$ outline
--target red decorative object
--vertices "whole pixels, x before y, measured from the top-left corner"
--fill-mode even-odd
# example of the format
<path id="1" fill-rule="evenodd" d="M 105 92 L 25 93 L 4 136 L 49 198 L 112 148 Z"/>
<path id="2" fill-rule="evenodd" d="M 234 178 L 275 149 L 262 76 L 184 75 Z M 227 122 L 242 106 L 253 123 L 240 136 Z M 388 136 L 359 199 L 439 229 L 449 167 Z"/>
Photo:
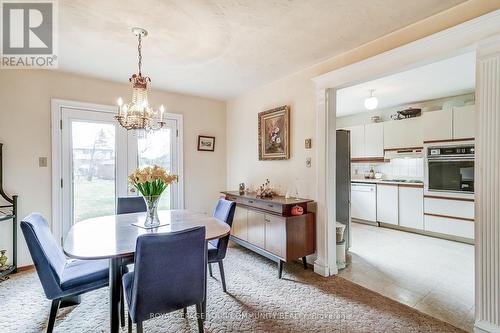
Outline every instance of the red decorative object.
<path id="1" fill-rule="evenodd" d="M 298 216 L 303 214 L 304 212 L 304 211 L 303 207 L 296 205 L 291 209 L 291 214 L 294 216 Z"/>

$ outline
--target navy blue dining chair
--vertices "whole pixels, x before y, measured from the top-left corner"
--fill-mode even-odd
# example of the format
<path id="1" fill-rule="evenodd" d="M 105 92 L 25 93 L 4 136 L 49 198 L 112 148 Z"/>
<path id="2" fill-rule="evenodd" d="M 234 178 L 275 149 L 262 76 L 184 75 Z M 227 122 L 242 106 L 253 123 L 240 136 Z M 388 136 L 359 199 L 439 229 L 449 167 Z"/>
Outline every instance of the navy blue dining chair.
<path id="1" fill-rule="evenodd" d="M 223 290 L 226 293 L 226 284 L 223 264 L 223 260 L 226 255 L 229 238 L 229 234 L 221 239 L 209 241 L 208 246 L 208 263 L 210 276 L 213 277 L 211 263 L 218 263 L 221 279 Z M 233 221 L 235 212 L 236 204 L 235 202 L 227 200 L 221 198 L 217 200 L 217 204 L 214 210 L 213 217 L 221 221 L 227 223 L 231 228 Z"/>
<path id="2" fill-rule="evenodd" d="M 125 214 L 141 212 L 146 212 L 147 208 L 143 198 L 140 196 L 137 196 L 133 197 L 119 197 L 117 198 L 117 202 L 116 213 L 119 214 Z"/>
<path id="3" fill-rule="evenodd" d="M 142 196 L 132 196 L 130 197 L 118 197 L 117 200 L 116 210 L 116 214 L 126 214 L 142 212 L 146 212 L 147 208 L 144 200 Z M 121 274 L 123 275 L 129 271 L 128 265 L 132 265 L 134 262 L 134 256 L 129 256 L 122 258 L 122 267 Z M 125 326 L 124 309 L 124 301 L 123 290 L 120 290 L 120 308 L 121 318 L 120 322 L 122 327 Z"/>
<path id="4" fill-rule="evenodd" d="M 23 219 L 20 225 L 42 286 L 47 299 L 52 300 L 49 318 L 47 328 L 47 332 L 52 332 L 59 307 L 64 306 L 66 302 L 70 305 L 74 305 L 73 301 L 80 295 L 100 288 L 108 286 L 109 260 L 68 260 L 52 235 L 47 222 L 43 216 L 37 213 L 33 213 Z"/>
<path id="5" fill-rule="evenodd" d="M 142 333 L 144 321 L 159 315 L 167 313 L 195 305 L 198 321 L 198 332 L 203 332 L 203 320 L 202 315 L 206 284 L 206 254 L 205 227 L 196 227 L 190 229 L 168 233 L 155 233 L 142 235 L 137 238 L 135 256 L 135 270 L 124 275 L 122 281 L 124 291 L 129 310 L 128 331 L 132 332 L 132 323 L 136 323 L 138 333 Z"/>

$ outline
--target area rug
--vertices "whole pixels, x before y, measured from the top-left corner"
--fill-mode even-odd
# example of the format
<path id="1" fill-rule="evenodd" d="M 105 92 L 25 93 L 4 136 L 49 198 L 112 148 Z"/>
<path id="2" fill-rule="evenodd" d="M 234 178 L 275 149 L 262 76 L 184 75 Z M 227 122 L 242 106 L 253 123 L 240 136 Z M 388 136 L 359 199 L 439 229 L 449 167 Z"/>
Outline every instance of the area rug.
<path id="1" fill-rule="evenodd" d="M 325 278 L 313 273 L 311 269 L 304 270 L 300 263 L 286 263 L 282 280 L 277 278 L 276 264 L 247 250 L 235 246 L 228 249 L 225 268 L 228 293 L 224 293 L 218 279 L 218 269 L 214 265 L 214 278 L 208 278 L 208 315 L 204 331 L 217 333 L 228 332 L 383 332 L 464 332 L 452 326 L 338 277 Z M 14 275 L 8 280 L 0 283 L 0 332 L 44 332 L 51 302 L 45 298 L 36 273 L 32 271 Z M 80 305 L 60 310 L 56 322 L 54 332 L 109 332 L 108 290 L 104 288 L 84 295 Z M 144 332 L 198 332 L 193 308 L 189 310 L 190 318 L 182 318 L 180 311 L 146 321 L 144 325 Z M 164 281 L 168 285 L 168 276 Z"/>

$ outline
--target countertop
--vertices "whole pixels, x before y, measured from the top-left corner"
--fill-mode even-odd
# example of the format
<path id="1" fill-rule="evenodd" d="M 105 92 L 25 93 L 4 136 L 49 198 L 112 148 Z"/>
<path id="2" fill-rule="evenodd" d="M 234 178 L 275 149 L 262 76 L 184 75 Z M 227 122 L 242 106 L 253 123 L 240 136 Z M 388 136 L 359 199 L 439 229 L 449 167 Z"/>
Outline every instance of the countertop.
<path id="1" fill-rule="evenodd" d="M 222 191 L 220 192 L 227 195 L 234 196 L 249 199 L 260 201 L 268 202 L 272 202 L 283 205 L 289 205 L 307 203 L 312 202 L 315 200 L 298 198 L 299 199 L 291 198 L 287 199 L 283 196 L 274 196 L 271 198 L 261 198 L 257 197 L 255 192 L 249 193 L 240 194 L 239 191 Z"/>
<path id="2" fill-rule="evenodd" d="M 404 186 L 407 185 L 423 187 L 423 182 L 413 181 L 400 182 L 394 181 L 383 180 L 373 179 L 351 179 L 352 184 L 353 183 L 360 183 L 377 184 L 398 185 Z"/>

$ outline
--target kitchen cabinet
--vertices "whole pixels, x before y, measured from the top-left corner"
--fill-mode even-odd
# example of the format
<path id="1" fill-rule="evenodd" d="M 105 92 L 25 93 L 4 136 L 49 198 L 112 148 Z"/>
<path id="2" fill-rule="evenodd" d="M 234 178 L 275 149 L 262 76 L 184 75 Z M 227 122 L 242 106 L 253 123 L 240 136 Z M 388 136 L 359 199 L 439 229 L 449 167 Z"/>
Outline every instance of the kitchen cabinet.
<path id="1" fill-rule="evenodd" d="M 426 196 L 424 199 L 425 230 L 427 231 L 445 234 L 470 239 L 474 239 L 474 199 L 453 198 L 434 196 Z"/>
<path id="2" fill-rule="evenodd" d="M 469 139 L 475 137 L 475 105 L 467 105 L 469 106 L 457 107 L 453 108 L 453 139 L 457 140 L 462 139 Z"/>
<path id="3" fill-rule="evenodd" d="M 383 122 L 383 141 L 384 149 L 408 148 L 417 147 L 422 147 L 422 116 L 413 118 Z"/>
<path id="4" fill-rule="evenodd" d="M 377 222 L 385 223 L 389 224 L 398 225 L 399 223 L 399 208 L 398 185 L 387 185 L 377 184 L 377 197 L 376 201 L 377 213 Z"/>
<path id="5" fill-rule="evenodd" d="M 423 200 L 423 187 L 415 187 L 399 186 L 399 226 L 422 230 L 424 229 Z"/>
<path id="6" fill-rule="evenodd" d="M 430 215 L 425 215 L 425 230 L 442 234 L 465 238 L 468 239 L 474 239 L 474 223 L 466 221 L 446 217 Z"/>
<path id="7" fill-rule="evenodd" d="M 265 219 L 265 250 L 266 250 L 282 258 L 286 258 L 286 219 L 272 215 L 266 214 Z"/>
<path id="8" fill-rule="evenodd" d="M 377 216 L 376 185 L 372 184 L 356 183 L 351 183 L 351 217 L 356 219 L 368 221 L 372 222 L 376 222 Z"/>
<path id="9" fill-rule="evenodd" d="M 258 211 L 252 210 L 248 210 L 247 221 L 247 241 L 261 248 L 265 248 L 265 217 L 264 213 Z"/>
<path id="10" fill-rule="evenodd" d="M 360 125 L 358 126 L 346 127 L 345 130 L 350 130 L 350 136 L 351 144 L 350 142 L 351 154 L 351 158 L 361 158 L 365 157 L 365 134 L 364 125 Z"/>
<path id="11" fill-rule="evenodd" d="M 423 142 L 432 141 L 436 141 L 451 140 L 453 137 L 453 109 L 445 109 L 443 110 L 424 112 L 422 116 L 423 120 Z"/>
<path id="12" fill-rule="evenodd" d="M 366 124 L 364 128 L 365 133 L 364 134 L 364 157 L 384 157 L 384 130 L 383 123 L 372 123 L 370 124 Z"/>

